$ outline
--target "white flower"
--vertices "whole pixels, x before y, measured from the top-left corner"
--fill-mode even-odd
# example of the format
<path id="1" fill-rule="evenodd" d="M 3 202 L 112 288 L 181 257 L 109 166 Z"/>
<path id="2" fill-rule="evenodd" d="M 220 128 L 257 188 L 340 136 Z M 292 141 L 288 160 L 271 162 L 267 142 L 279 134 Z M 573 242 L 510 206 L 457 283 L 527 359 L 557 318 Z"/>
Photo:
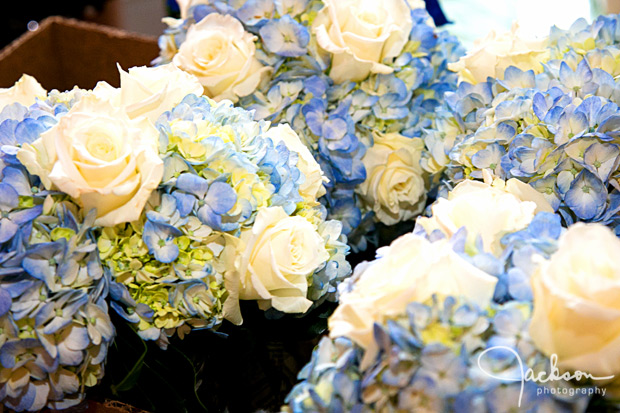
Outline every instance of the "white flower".
<path id="1" fill-rule="evenodd" d="M 410 8 L 413 10 L 418 9 L 426 9 L 426 5 L 425 0 L 407 0 L 408 3 Z M 432 22 L 432 18 L 430 21 Z"/>
<path id="2" fill-rule="evenodd" d="M 428 234 L 438 230 L 445 234 L 448 238 L 455 234 L 460 228 L 465 227 L 468 233 L 468 245 L 474 245 L 477 235 L 482 238 L 484 250 L 499 256 L 502 251 L 500 240 L 507 233 L 513 232 L 527 227 L 537 212 L 554 212 L 552 208 L 542 195 L 529 185 L 513 178 L 506 182 L 498 178 L 490 185 L 489 176 L 485 174 L 488 182 L 470 181 L 464 181 L 459 184 L 449 193 L 448 198 L 440 198 L 431 206 L 432 216 L 418 218 L 417 224 L 423 227 Z"/>
<path id="3" fill-rule="evenodd" d="M 532 276 L 532 284 L 534 295 L 534 309 L 530 327 L 530 335 L 538 348 L 548 356 L 558 355 L 558 366 L 563 369 L 578 370 L 598 376 L 620 375 L 620 260 L 620 241 L 612 231 L 603 225 L 578 223 L 572 226 L 560 237 L 558 250 L 547 260 L 543 260 Z"/>
<path id="4" fill-rule="evenodd" d="M 404 314 L 408 304 L 412 302 L 424 302 L 435 294 L 446 296 L 461 296 L 471 300 L 483 308 L 488 307 L 493 295 L 497 278 L 478 269 L 455 253 L 447 241 L 443 240 L 432 243 L 425 238 L 411 233 L 398 238 L 390 246 L 378 250 L 378 260 L 358 265 L 354 278 L 359 277 L 350 292 L 341 295 L 339 305 L 329 320 L 330 337 L 346 336 L 364 348 L 369 355 L 376 354 L 376 344 L 373 338 L 373 323 L 383 323 L 388 319 Z"/>
<path id="5" fill-rule="evenodd" d="M 119 89 L 114 88 L 105 82 L 99 82 L 93 92 L 102 99 L 109 99 L 113 105 L 124 108 L 131 120 L 143 115 L 154 123 L 163 113 L 175 107 L 186 96 L 190 94 L 201 96 L 204 89 L 196 77 L 178 68 L 171 63 L 157 67 L 132 67 L 126 72 L 119 66 L 121 85 Z"/>
<path id="6" fill-rule="evenodd" d="M 418 138 L 407 138 L 397 133 L 377 134 L 374 138 L 374 145 L 368 149 L 362 160 L 367 172 L 367 179 L 357 187 L 357 191 L 361 198 L 363 205 L 374 212 L 379 220 L 387 225 L 391 225 L 412 218 L 421 212 L 424 207 L 426 196 L 426 191 L 424 175 L 420 163 L 421 152 L 424 146 L 423 141 Z"/>
<path id="7" fill-rule="evenodd" d="M 504 78 L 504 71 L 510 66 L 515 66 L 522 70 L 532 70 L 536 73 L 541 73 L 543 69 L 541 63 L 549 59 L 549 53 L 545 46 L 547 39 L 533 39 L 525 37 L 519 29 L 518 24 L 514 23 L 510 32 L 497 34 L 493 30 L 485 38 L 477 40 L 474 44 L 474 49 L 459 59 L 459 61 L 448 65 L 449 69 L 459 73 L 459 82 L 465 81 L 474 84 L 487 81 L 487 77 Z"/>
<path id="8" fill-rule="evenodd" d="M 34 77 L 24 74 L 11 88 L 0 89 L 0 110 L 6 106 L 16 102 L 28 107 L 35 103 L 37 97 L 43 99 L 47 96 L 47 92 Z"/>
<path id="9" fill-rule="evenodd" d="M 109 226 L 138 219 L 151 192 L 156 189 L 163 175 L 163 163 L 157 154 L 157 132 L 148 120 L 133 121 L 128 118 L 126 113 L 93 95 L 86 95 L 56 124 L 31 145 L 25 144 L 17 156 L 30 173 L 39 176 L 47 189 L 56 189 L 66 193 L 82 204 L 86 211 L 97 209 L 96 225 Z"/>
<path id="10" fill-rule="evenodd" d="M 266 132 L 265 136 L 271 138 L 275 146 L 282 140 L 290 151 L 297 152 L 299 155 L 297 166 L 305 177 L 305 181 L 300 186 L 299 190 L 300 194 L 304 199 L 314 201 L 325 194 L 324 182 L 329 182 L 328 178 L 324 176 L 320 166 L 312 155 L 307 146 L 303 144 L 295 131 L 287 124 L 282 124 L 271 128 Z"/>
<path id="11" fill-rule="evenodd" d="M 240 276 L 239 298 L 247 300 L 268 300 L 275 309 L 288 313 L 303 313 L 313 304 L 306 298 L 308 287 L 308 278 L 330 258 L 325 248 L 325 242 L 312 224 L 301 216 L 288 216 L 281 207 L 263 208 L 258 212 L 253 227 L 242 231 L 235 267 Z"/>
<path id="12" fill-rule="evenodd" d="M 272 69 L 261 64 L 255 56 L 255 36 L 245 31 L 241 23 L 231 16 L 211 13 L 199 22 L 191 26 L 184 41 L 173 59 L 173 63 L 180 68 L 196 76 L 204 87 L 205 94 L 217 101 L 228 99 L 235 102 L 241 97 L 251 94 L 257 87 L 263 75 L 267 74 Z"/>
<path id="13" fill-rule="evenodd" d="M 333 55 L 330 76 L 338 84 L 346 81 L 361 81 L 368 77 L 370 73 L 390 74 L 394 69 L 384 64 L 387 60 L 399 55 L 407 42 L 413 25 L 409 6 L 406 0 L 323 0 L 324 5 L 313 22 L 312 30 L 320 47 Z"/>

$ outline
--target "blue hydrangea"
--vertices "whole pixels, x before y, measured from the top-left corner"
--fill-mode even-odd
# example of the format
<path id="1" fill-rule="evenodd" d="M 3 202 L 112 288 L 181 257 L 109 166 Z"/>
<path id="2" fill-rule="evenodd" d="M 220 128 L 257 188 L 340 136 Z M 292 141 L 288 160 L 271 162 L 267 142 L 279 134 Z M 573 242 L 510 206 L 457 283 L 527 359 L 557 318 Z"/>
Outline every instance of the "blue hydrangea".
<path id="1" fill-rule="evenodd" d="M 172 59 L 190 26 L 210 13 L 230 14 L 240 20 L 246 31 L 257 35 L 257 56 L 262 65 L 274 67 L 273 73 L 254 93 L 240 99 L 240 106 L 253 110 L 255 119 L 289 123 L 312 152 L 330 181 L 326 186 L 328 194 L 322 199 L 330 218 L 348 217 L 343 229 L 354 249 L 365 249 L 369 242 L 378 241 L 374 224 L 378 221 L 371 208 L 362 201 L 354 189 L 369 177 L 362 159 L 373 142 L 373 133 L 397 132 L 407 137 L 421 137 L 424 130 L 433 126 L 436 107 L 442 103 L 444 92 L 455 90 L 457 75 L 447 70 L 447 64 L 458 59 L 464 53 L 456 39 L 430 25 L 428 15 L 424 9 L 411 10 L 412 28 L 402 52 L 390 62 L 384 62 L 394 70 L 392 74 L 373 74 L 361 81 L 336 84 L 326 75 L 330 66 L 329 56 L 317 46 L 312 30 L 312 23 L 323 4 L 320 0 L 252 0 L 241 2 L 217 0 L 190 8 L 191 17 L 171 25 L 160 39 L 161 53 L 156 63 L 165 63 Z"/>
<path id="2" fill-rule="evenodd" d="M 617 128 L 620 117 L 616 62 L 618 16 L 598 17 L 591 25 L 580 19 L 569 30 L 552 29 L 548 42 L 550 60 L 543 64 L 544 71 L 538 74 L 513 67 L 506 68 L 502 79 L 492 79 L 474 86 L 463 81 L 455 92 L 447 92 L 445 105 L 437 110 L 436 126 L 429 129 L 424 137 L 426 149 L 423 159 L 424 168 L 435 176 L 434 181 L 456 183 L 464 179 L 481 179 L 482 169 L 488 169 L 502 179 L 517 178 L 528 183 L 543 194 L 567 226 L 576 221 L 599 222 L 615 228 L 618 224 L 616 199 L 618 192 L 617 183 L 620 152 L 617 142 Z"/>
<path id="3" fill-rule="evenodd" d="M 164 164 L 164 176 L 158 189 L 152 195 L 139 222 L 103 229 L 98 240 L 99 252 L 114 281 L 111 289 L 112 307 L 135 328 L 144 340 L 156 340 L 163 349 L 168 345 L 168 337 L 176 334 L 182 337 L 192 329 L 216 329 L 226 315 L 225 309 L 239 307 L 228 290 L 229 275 L 234 269 L 238 239 L 244 231 L 251 230 L 259 209 L 280 206 L 286 214 L 304 217 L 314 224 L 318 233 L 324 240 L 330 258 L 309 275 L 307 297 L 317 306 L 326 300 L 336 299 L 336 285 L 350 274 L 351 269 L 345 258 L 348 251 L 338 222 L 325 220 L 325 210 L 318 202 L 301 198 L 299 187 L 305 178 L 297 167 L 299 156 L 282 142 L 276 144 L 266 135 L 268 123 L 254 121 L 251 112 L 234 107 L 228 102 L 217 103 L 191 94 L 172 110 L 161 115 L 156 125 L 160 133 L 159 148 Z M 268 316 L 276 311 L 271 307 Z"/>
<path id="4" fill-rule="evenodd" d="M 80 403 L 84 397 L 84 386 L 93 386 L 103 377 L 106 354 L 115 332 L 109 317 L 106 300 L 111 276 L 101 265 L 92 229 L 94 213 L 83 217 L 78 207 L 64 195 L 43 190 L 37 179 L 29 176 L 23 167 L 7 166 L 2 171 L 3 177 L 0 181 L 2 209 L 0 252 L 0 358 L 3 373 L 0 379 L 0 400 L 6 407 L 18 411 L 38 411 L 43 408 L 62 409 Z"/>
<path id="5" fill-rule="evenodd" d="M 422 411 L 445 412 L 502 412 L 514 410 L 520 404 L 520 409 L 533 412 L 558 411 L 584 411 L 589 397 L 578 395 L 567 399 L 542 390 L 548 385 L 530 381 L 525 383 L 521 394 L 521 370 L 515 355 L 519 356 L 526 368 L 531 368 L 536 372 L 549 371 L 549 360 L 535 350 L 527 333 L 527 320 L 531 312 L 530 304 L 517 302 L 480 309 L 475 305 L 450 297 L 441 300 L 435 297 L 424 303 L 411 302 L 406 314 L 382 324 L 375 324 L 374 339 L 381 350 L 367 368 L 360 367 L 365 351 L 347 338 L 323 338 L 313 353 L 311 360 L 299 374 L 300 383 L 295 386 L 286 398 L 287 408 L 293 412 L 336 411 Z M 493 349 L 501 345 L 506 349 Z"/>

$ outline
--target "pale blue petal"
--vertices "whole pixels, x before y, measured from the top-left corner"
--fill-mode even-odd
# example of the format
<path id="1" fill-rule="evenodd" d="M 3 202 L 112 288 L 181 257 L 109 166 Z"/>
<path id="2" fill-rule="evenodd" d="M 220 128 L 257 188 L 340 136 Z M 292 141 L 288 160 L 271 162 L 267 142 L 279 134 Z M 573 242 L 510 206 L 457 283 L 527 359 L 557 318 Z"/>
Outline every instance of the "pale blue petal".
<path id="1" fill-rule="evenodd" d="M 19 205 L 18 193 L 12 186 L 4 182 L 0 182 L 0 211 L 9 211 L 15 208 Z"/>
<path id="2" fill-rule="evenodd" d="M 9 310 L 11 308 L 12 300 L 11 296 L 7 290 L 2 287 L 0 287 L 0 317 L 4 316 Z"/>
<path id="3" fill-rule="evenodd" d="M 221 215 L 226 213 L 232 209 L 236 203 L 237 197 L 236 193 L 232 187 L 227 183 L 216 181 L 211 184 L 205 198 L 205 203 L 207 203 L 213 212 Z"/>
<path id="4" fill-rule="evenodd" d="M 174 191 L 172 195 L 176 201 L 176 207 L 180 214 L 182 218 L 183 217 L 187 216 L 193 209 L 196 203 L 196 199 L 194 196 L 178 191 Z"/>
<path id="5" fill-rule="evenodd" d="M 154 327 L 144 330 L 138 331 L 138 335 L 144 340 L 149 340 L 153 341 L 159 339 L 161 332 L 160 330 Z"/>
<path id="6" fill-rule="evenodd" d="M 587 170 L 583 170 L 572 183 L 570 188 L 565 197 L 565 203 L 581 220 L 589 220 L 598 216 L 604 209 L 607 198 L 607 190 L 599 178 Z"/>
<path id="7" fill-rule="evenodd" d="M 15 235 L 19 228 L 17 224 L 11 220 L 7 218 L 0 218 L 0 243 L 3 243 L 11 239 Z"/>
<path id="8" fill-rule="evenodd" d="M 618 167 L 618 163 L 620 152 L 618 145 L 607 143 L 598 143 L 598 142 L 589 146 L 584 153 L 584 159 L 585 167 L 600 178 L 604 182 L 606 182 L 612 172 L 614 172 Z"/>
<path id="9" fill-rule="evenodd" d="M 207 180 L 191 173 L 182 173 L 178 178 L 175 186 L 180 189 L 186 192 L 190 193 L 194 195 L 200 199 L 204 198 L 209 186 Z"/>

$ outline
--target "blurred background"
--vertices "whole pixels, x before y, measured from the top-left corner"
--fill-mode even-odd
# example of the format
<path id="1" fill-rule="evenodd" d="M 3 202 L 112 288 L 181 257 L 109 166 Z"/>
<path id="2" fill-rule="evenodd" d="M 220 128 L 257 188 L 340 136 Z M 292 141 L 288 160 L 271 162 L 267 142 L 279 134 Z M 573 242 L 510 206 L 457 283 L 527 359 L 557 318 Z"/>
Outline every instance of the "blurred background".
<path id="1" fill-rule="evenodd" d="M 4 1 L 5 6 L 10 2 L 10 8 L 6 8 L 3 13 L 3 23 L 0 27 L 0 49 L 28 30 L 32 31 L 38 29 L 38 23 L 46 17 L 56 15 L 84 20 L 107 25 L 138 33 L 154 36 L 159 36 L 166 26 L 161 22 L 162 17 L 173 14 L 176 7 L 176 0 L 114 0 L 63 0 L 59 1 L 41 0 L 32 0 L 28 1 Z"/>
<path id="2" fill-rule="evenodd" d="M 446 29 L 459 37 L 468 48 L 476 38 L 483 37 L 492 29 L 499 31 L 509 30 L 513 20 L 518 20 L 523 28 L 534 35 L 545 35 L 553 23 L 564 29 L 580 16 L 590 20 L 599 14 L 620 12 L 620 0 L 427 0 L 429 8 L 439 25 L 446 20 L 437 17 L 438 4 L 450 24 L 444 25 Z M 11 2 L 10 10 L 3 13 L 3 23 L 0 27 L 0 48 L 4 46 L 28 30 L 36 30 L 39 21 L 50 15 L 58 15 L 96 22 L 151 36 L 158 36 L 164 28 L 160 18 L 169 15 L 176 15 L 176 0 L 64 0 L 60 1 L 38 0 L 31 1 Z"/>
<path id="3" fill-rule="evenodd" d="M 486 36 L 490 30 L 503 31 L 509 31 L 513 21 L 517 20 L 522 29 L 533 36 L 544 36 L 548 34 L 550 26 L 555 25 L 565 30 L 577 19 L 581 17 L 585 18 L 589 21 L 601 14 L 620 13 L 620 0 L 439 0 L 447 18 L 453 24 L 449 24 L 444 27 L 459 38 L 467 48 L 471 47 L 476 39 Z"/>

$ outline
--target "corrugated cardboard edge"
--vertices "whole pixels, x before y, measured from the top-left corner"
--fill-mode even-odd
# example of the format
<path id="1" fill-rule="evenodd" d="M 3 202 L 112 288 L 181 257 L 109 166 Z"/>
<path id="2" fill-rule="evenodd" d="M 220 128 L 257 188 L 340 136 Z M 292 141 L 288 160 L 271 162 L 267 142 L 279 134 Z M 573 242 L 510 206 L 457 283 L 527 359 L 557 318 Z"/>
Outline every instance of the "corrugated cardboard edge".
<path id="1" fill-rule="evenodd" d="M 43 20 L 36 31 L 26 33 L 13 42 L 0 52 L 0 87 L 10 87 L 24 72 L 33 75 L 48 89 L 56 88 L 62 90 L 70 89 L 75 85 L 89 89 L 95 86 L 96 82 L 102 79 L 118 87 L 119 76 L 116 67 L 117 61 L 123 67 L 147 65 L 158 55 L 157 38 L 129 32 L 107 26 L 54 16 Z"/>
<path id="2" fill-rule="evenodd" d="M 12 42 L 0 51 L 0 60 L 11 54 L 25 43 L 42 31 L 55 24 L 61 24 L 74 27 L 81 29 L 104 33 L 107 35 L 121 39 L 130 39 L 148 42 L 158 41 L 155 37 L 147 36 L 122 30 L 108 26 L 82 21 L 75 19 L 58 16 L 51 16 L 41 21 L 37 30 L 25 32 L 24 34 Z"/>

